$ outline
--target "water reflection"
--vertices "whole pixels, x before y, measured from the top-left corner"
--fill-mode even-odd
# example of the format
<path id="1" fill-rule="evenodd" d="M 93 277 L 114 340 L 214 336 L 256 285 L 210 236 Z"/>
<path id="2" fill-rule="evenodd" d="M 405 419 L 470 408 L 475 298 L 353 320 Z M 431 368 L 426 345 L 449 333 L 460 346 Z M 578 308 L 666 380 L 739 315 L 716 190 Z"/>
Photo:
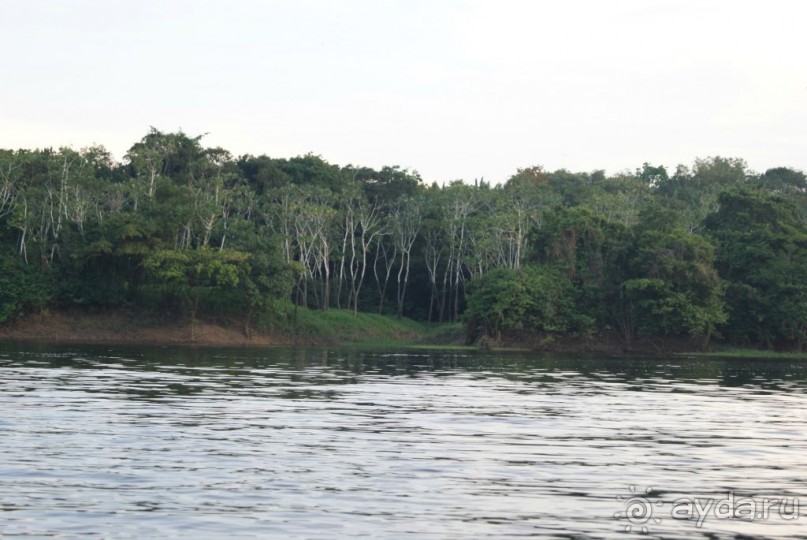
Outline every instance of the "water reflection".
<path id="1" fill-rule="evenodd" d="M 535 535 L 561 537 L 618 537 L 633 522 L 613 517 L 625 508 L 626 498 L 639 492 L 656 509 L 648 533 L 665 538 L 733 538 L 737 535 L 804 536 L 806 519 L 761 521 L 706 520 L 701 527 L 669 517 L 673 503 L 684 497 L 717 498 L 731 492 L 746 496 L 805 497 L 807 435 L 803 428 L 807 415 L 807 367 L 795 361 L 568 357 L 514 353 L 408 353 L 346 349 L 223 349 L 89 347 L 48 348 L 1 345 L 0 350 L 0 481 L 1 532 L 8 535 L 131 536 L 425 537 L 437 538 Z"/>

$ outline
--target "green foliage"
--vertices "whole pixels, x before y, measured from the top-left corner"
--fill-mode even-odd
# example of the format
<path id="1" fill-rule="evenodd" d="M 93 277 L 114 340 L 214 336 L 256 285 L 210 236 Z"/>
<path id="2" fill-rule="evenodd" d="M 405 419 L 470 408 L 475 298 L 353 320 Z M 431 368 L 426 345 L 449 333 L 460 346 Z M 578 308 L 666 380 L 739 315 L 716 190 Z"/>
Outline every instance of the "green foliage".
<path id="1" fill-rule="evenodd" d="M 293 284 L 294 270 L 299 265 L 286 263 L 280 257 L 271 236 L 264 231 L 260 234 L 250 231 L 251 233 L 236 234 L 232 246 L 241 253 L 249 253 L 249 257 L 240 267 L 239 280 L 233 294 L 228 296 L 231 303 L 230 308 L 235 307 L 245 314 L 245 332 L 249 335 L 251 321 L 255 315 L 265 318 L 288 309 L 288 302 Z M 248 227 L 248 223 L 240 222 L 235 229 Z"/>
<path id="2" fill-rule="evenodd" d="M 547 214 L 542 228 L 535 234 L 533 246 L 535 260 L 543 264 L 550 264 L 562 271 L 574 285 L 575 312 L 584 328 L 595 326 L 605 329 L 614 323 L 626 337 L 632 336 L 633 314 L 623 294 L 622 283 L 628 276 L 628 258 L 634 244 L 633 231 L 621 223 L 609 221 L 585 207 L 560 207 Z"/>
<path id="3" fill-rule="evenodd" d="M 466 316 L 469 336 L 473 338 L 479 333 L 499 339 L 503 333 L 513 333 L 524 330 L 542 333 L 562 332 L 569 329 L 572 313 L 571 282 L 560 273 L 544 266 L 527 266 L 519 270 L 497 268 L 475 279 L 468 286 Z"/>
<path id="4" fill-rule="evenodd" d="M 327 313 L 332 307 L 392 313 L 442 322 L 467 321 L 471 333 L 513 334 L 617 331 L 627 342 L 638 336 L 708 336 L 720 333 L 734 342 L 801 347 L 807 338 L 807 240 L 807 177 L 800 171 L 779 166 L 755 176 L 740 158 L 708 157 L 670 172 L 647 162 L 633 172 L 546 170 L 539 166 L 520 169 L 502 185 L 483 181 L 424 186 L 417 172 L 394 167 L 337 166 L 314 154 L 285 158 L 245 156 L 235 159 L 224 149 L 204 146 L 202 137 L 151 129 L 117 164 L 103 147 L 0 151 L 0 250 L 3 254 L 0 321 L 55 302 L 63 306 L 148 307 L 176 316 L 200 314 L 242 319 L 247 335 L 252 324 L 284 324 L 308 305 Z"/>
<path id="5" fill-rule="evenodd" d="M 653 335 L 661 334 L 672 335 L 687 334 L 694 337 L 711 335 L 717 326 L 726 320 L 723 303 L 723 285 L 714 268 L 714 251 L 712 245 L 704 238 L 677 230 L 662 231 L 651 228 L 640 230 L 631 263 L 631 272 L 634 277 L 625 281 L 624 287 L 628 297 L 637 307 L 640 331 Z"/>
<path id="6" fill-rule="evenodd" d="M 801 348 L 807 336 L 807 226 L 801 217 L 798 207 L 790 200 L 777 195 L 749 189 L 725 192 L 720 199 L 720 209 L 708 217 L 706 223 L 709 233 L 718 247 L 717 267 L 721 275 L 728 283 L 729 318 L 725 331 L 736 342 L 771 346 L 790 342 Z"/>
<path id="7" fill-rule="evenodd" d="M 645 162 L 641 169 L 637 170 L 635 175 L 637 179 L 651 186 L 657 186 L 666 182 L 670 179 L 665 166 L 653 166 L 646 162 Z"/>
<path id="8" fill-rule="evenodd" d="M 4 250 L 0 254 L 0 323 L 5 323 L 14 319 L 29 311 L 39 310 L 45 307 L 53 300 L 54 286 L 50 275 L 39 272 L 35 268 L 25 264 L 15 253 Z"/>
<path id="9" fill-rule="evenodd" d="M 164 307 L 171 311 L 181 313 L 188 309 L 192 318 L 196 316 L 201 298 L 214 299 L 217 294 L 226 294 L 235 289 L 248 269 L 249 254 L 228 250 L 214 250 L 205 247 L 193 250 L 160 249 L 150 254 L 143 263 L 150 279 L 150 284 L 163 299 Z"/>
<path id="10" fill-rule="evenodd" d="M 754 183 L 758 188 L 775 193 L 797 196 L 807 194 L 807 175 L 800 171 L 784 167 L 770 168 Z"/>
<path id="11" fill-rule="evenodd" d="M 379 172 L 367 167 L 355 169 L 348 167 L 344 171 L 352 175 L 355 180 L 360 182 L 369 201 L 377 202 L 383 205 L 392 205 L 401 199 L 407 197 L 412 198 L 418 194 L 421 180 L 417 172 L 412 172 L 396 167 L 383 167 Z"/>
<path id="12" fill-rule="evenodd" d="M 244 156 L 238 159 L 237 165 L 244 178 L 252 190 L 259 196 L 263 195 L 274 189 L 280 188 L 291 183 L 291 179 L 289 175 L 283 171 L 279 164 L 267 156 L 263 155 L 258 157 L 250 156 Z"/>
<path id="13" fill-rule="evenodd" d="M 159 246 L 160 242 L 156 235 L 155 223 L 143 215 L 129 212 L 120 212 L 109 215 L 102 223 L 90 223 L 83 231 L 71 230 L 65 232 L 62 247 L 62 258 L 56 270 L 60 303 L 67 305 L 75 304 L 84 305 L 111 306 L 131 305 L 136 301 L 139 288 L 145 278 L 144 259 Z"/>

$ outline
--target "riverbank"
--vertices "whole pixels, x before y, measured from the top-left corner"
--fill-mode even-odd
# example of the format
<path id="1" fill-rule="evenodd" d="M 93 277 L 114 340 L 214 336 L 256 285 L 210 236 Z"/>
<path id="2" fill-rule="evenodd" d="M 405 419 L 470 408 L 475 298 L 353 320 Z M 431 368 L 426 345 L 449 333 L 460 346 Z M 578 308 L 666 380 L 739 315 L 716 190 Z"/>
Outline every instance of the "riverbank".
<path id="1" fill-rule="evenodd" d="M 414 321 L 363 313 L 355 315 L 345 310 L 332 310 L 328 312 L 300 309 L 289 314 L 288 320 L 275 324 L 273 328 L 261 330 L 253 327 L 247 333 L 242 321 L 216 319 L 176 320 L 136 311 L 117 310 L 113 311 L 85 311 L 76 309 L 62 312 L 47 311 L 30 315 L 12 323 L 0 327 L 0 340 L 16 341 L 68 343 L 86 343 L 219 346 L 258 346 L 311 344 L 320 345 L 339 345 L 357 343 L 372 345 L 392 345 L 416 342 L 428 334 L 427 326 Z"/>
<path id="2" fill-rule="evenodd" d="M 644 338 L 627 345 L 615 335 L 537 337 L 526 339 L 506 339 L 501 341 L 469 345 L 465 343 L 465 332 L 461 323 L 430 325 L 409 319 L 364 313 L 354 314 L 347 310 L 330 310 L 326 312 L 299 308 L 266 330 L 253 329 L 247 334 L 240 320 L 175 320 L 133 310 L 88 311 L 84 310 L 48 311 L 27 316 L 13 323 L 0 326 L 0 340 L 9 341 L 91 344 L 124 344 L 218 346 L 349 345 L 466 351 L 484 349 L 507 350 L 525 350 L 572 354 L 640 355 L 713 356 L 731 358 L 775 358 L 807 360 L 807 352 L 785 352 L 731 347 L 717 343 L 704 352 L 700 341 L 677 338 Z"/>

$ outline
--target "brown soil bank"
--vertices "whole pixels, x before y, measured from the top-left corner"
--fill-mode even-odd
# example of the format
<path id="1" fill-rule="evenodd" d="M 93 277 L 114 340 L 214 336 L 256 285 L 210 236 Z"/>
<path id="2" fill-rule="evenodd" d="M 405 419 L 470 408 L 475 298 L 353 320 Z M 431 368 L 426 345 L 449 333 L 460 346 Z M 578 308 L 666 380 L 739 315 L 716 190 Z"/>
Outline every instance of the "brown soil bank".
<path id="1" fill-rule="evenodd" d="M 30 315 L 10 325 L 0 326 L 0 339 L 7 340 L 64 342 L 75 343 L 99 343 L 173 345 L 182 344 L 233 346 L 257 346 L 291 344 L 292 340 L 253 331 L 249 339 L 238 325 L 225 325 L 204 321 L 196 321 L 193 325 L 188 321 L 157 321 L 136 313 L 114 312 L 93 313 L 73 312 L 46 312 L 39 315 Z"/>
<path id="2" fill-rule="evenodd" d="M 449 347 L 466 345 L 464 329 L 457 325 L 449 325 L 433 331 L 415 322 L 404 323 L 376 315 L 360 315 L 358 320 L 349 315 L 351 325 L 343 327 L 338 314 L 317 312 L 313 317 L 321 325 L 307 328 L 305 332 L 263 332 L 253 329 L 249 338 L 245 333 L 242 322 L 236 320 L 224 321 L 198 320 L 192 325 L 189 320 L 170 320 L 136 311 L 115 310 L 105 311 L 88 311 L 74 308 L 70 310 L 29 315 L 13 323 L 0 326 L 0 340 L 60 343 L 225 346 L 318 345 L 338 345 L 356 343 L 404 346 L 415 343 L 419 347 Z M 579 354 L 591 353 L 617 355 L 687 353 L 704 351 L 704 340 L 665 338 L 641 338 L 628 345 L 614 333 L 603 333 L 595 336 L 507 336 L 500 340 L 477 341 L 473 346 L 483 349 L 505 349 L 512 348 L 537 351 Z M 329 333 L 322 329 L 323 324 L 328 327 Z"/>

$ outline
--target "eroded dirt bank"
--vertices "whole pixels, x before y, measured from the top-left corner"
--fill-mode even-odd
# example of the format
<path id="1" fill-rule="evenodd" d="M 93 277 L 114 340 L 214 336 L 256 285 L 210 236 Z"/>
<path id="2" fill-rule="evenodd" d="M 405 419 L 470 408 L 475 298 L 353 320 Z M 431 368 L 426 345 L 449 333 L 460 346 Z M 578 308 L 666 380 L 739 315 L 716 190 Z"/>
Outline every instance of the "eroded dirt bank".
<path id="1" fill-rule="evenodd" d="M 253 331 L 248 339 L 242 327 L 236 324 L 225 325 L 204 321 L 197 321 L 192 325 L 187 321 L 149 320 L 139 315 L 113 312 L 95 313 L 69 313 L 47 312 L 39 315 L 31 315 L 11 324 L 0 327 L 0 339 L 7 340 L 64 342 L 69 343 L 101 343 L 175 345 L 182 344 L 233 346 L 258 346 L 292 344 L 295 340 Z"/>

